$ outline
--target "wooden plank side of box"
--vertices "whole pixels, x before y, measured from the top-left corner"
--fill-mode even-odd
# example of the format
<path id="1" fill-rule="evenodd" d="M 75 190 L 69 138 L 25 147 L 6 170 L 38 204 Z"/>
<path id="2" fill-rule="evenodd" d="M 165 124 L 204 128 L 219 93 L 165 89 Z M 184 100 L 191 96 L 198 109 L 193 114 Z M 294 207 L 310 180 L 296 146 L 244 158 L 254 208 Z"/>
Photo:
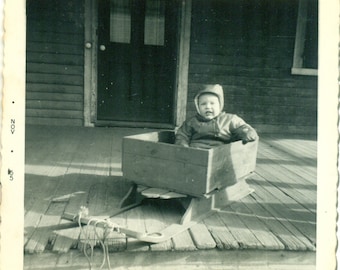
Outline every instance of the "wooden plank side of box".
<path id="1" fill-rule="evenodd" d="M 208 173 L 208 189 L 212 190 L 215 188 L 217 188 L 234 185 L 238 180 L 243 178 L 248 175 L 255 170 L 257 153 L 258 141 L 250 143 L 244 144 L 240 141 L 219 147 L 215 148 L 214 147 L 211 157 L 209 165 L 210 170 Z"/>
<path id="2" fill-rule="evenodd" d="M 138 184 L 145 185 L 145 186 L 161 188 L 185 194 L 196 196 L 203 196 L 207 191 L 206 187 L 207 167 L 183 162 L 176 160 L 162 159 L 158 157 L 148 156 L 128 153 L 124 152 L 123 155 L 123 177 Z"/>
<path id="3" fill-rule="evenodd" d="M 148 157 L 152 157 L 159 158 L 165 160 L 176 160 L 176 161 L 205 166 L 208 164 L 208 157 L 209 153 L 208 150 L 185 147 L 168 143 L 157 142 L 153 141 L 146 141 L 130 137 L 124 137 L 123 142 L 123 154 L 127 153 L 135 155 L 143 155 Z"/>

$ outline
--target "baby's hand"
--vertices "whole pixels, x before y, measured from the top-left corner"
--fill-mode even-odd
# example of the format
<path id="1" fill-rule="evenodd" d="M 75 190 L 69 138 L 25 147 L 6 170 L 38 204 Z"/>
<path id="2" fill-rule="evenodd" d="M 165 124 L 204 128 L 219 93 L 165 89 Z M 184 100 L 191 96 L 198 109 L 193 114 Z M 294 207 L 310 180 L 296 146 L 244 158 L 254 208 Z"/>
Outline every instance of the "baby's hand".
<path id="1" fill-rule="evenodd" d="M 242 140 L 243 144 L 245 144 L 249 142 L 256 141 L 254 140 L 258 139 L 258 136 L 255 130 L 251 129 L 246 129 L 248 130 L 244 130 L 245 132 L 244 136 Z"/>

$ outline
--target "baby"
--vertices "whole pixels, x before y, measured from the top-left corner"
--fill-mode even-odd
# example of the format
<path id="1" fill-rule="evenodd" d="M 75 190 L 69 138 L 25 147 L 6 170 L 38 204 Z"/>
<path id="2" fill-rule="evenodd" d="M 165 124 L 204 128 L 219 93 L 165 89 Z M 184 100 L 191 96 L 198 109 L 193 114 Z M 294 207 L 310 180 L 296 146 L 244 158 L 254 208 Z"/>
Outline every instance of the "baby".
<path id="1" fill-rule="evenodd" d="M 221 85 L 215 84 L 217 85 L 208 85 L 195 96 L 194 100 L 197 112 L 195 116 L 185 121 L 177 131 L 175 144 L 176 144 L 188 147 L 203 148 L 207 149 L 239 140 L 242 140 L 244 144 L 250 142 L 257 140 L 258 136 L 255 130 L 241 118 L 234 114 L 227 113 L 223 111 L 224 103 L 224 95 Z"/>

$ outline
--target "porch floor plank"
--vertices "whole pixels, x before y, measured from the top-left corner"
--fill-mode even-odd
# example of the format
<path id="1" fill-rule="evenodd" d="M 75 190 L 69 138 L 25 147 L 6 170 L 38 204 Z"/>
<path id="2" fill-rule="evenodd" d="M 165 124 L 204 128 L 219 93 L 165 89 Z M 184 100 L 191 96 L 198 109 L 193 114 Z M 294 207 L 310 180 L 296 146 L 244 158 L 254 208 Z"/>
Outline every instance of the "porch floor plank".
<path id="1" fill-rule="evenodd" d="M 269 185 L 273 186 L 277 189 L 287 194 L 289 194 L 294 198 L 300 203 L 304 204 L 311 205 L 315 204 L 316 196 L 316 191 L 314 190 L 314 186 L 308 183 L 304 183 L 297 180 L 301 177 L 292 175 L 288 172 L 281 171 L 281 169 L 277 167 L 268 167 L 264 168 L 260 166 L 256 171 L 257 175 L 262 177 L 259 179 L 251 181 L 254 186 L 265 186 Z M 315 212 L 315 208 L 311 207 L 309 211 Z M 281 180 L 283 179 L 287 180 L 284 182 Z"/>
<path id="2" fill-rule="evenodd" d="M 78 240 L 80 232 L 80 227 L 75 227 L 77 228 L 70 228 L 61 230 L 57 230 L 55 239 L 52 250 L 54 252 L 61 253 L 65 253 L 69 251 L 72 247 L 76 247 L 78 243 Z"/>
<path id="3" fill-rule="evenodd" d="M 222 211 L 218 213 L 218 214 L 221 219 L 226 227 L 231 231 L 241 250 L 242 249 L 261 249 L 263 248 L 262 244 L 255 236 L 249 228 L 243 223 L 238 214 L 230 213 Z M 227 207 L 226 210 L 230 210 L 230 207 Z"/>
<path id="4" fill-rule="evenodd" d="M 166 199 L 165 200 L 161 199 L 158 204 L 162 214 L 162 218 L 166 224 L 168 226 L 174 223 L 180 223 L 181 217 L 184 212 L 183 206 L 179 204 L 175 204 L 176 200 L 172 200 Z M 197 249 L 190 234 L 189 230 L 186 230 L 176 235 L 172 238 L 173 246 L 174 250 L 179 251 L 192 251 Z"/>
<path id="5" fill-rule="evenodd" d="M 145 205 L 144 204 L 142 208 L 144 219 L 145 219 L 146 229 L 148 233 L 152 233 L 162 231 L 165 227 L 166 229 L 167 225 L 162 218 L 162 214 L 160 208 L 156 205 L 155 204 L 150 202 L 146 202 Z M 159 243 L 150 245 L 151 252 L 152 251 L 161 251 L 172 250 L 173 248 L 173 244 L 171 240 L 172 239 Z"/>
<path id="6" fill-rule="evenodd" d="M 272 135 L 268 135 L 266 134 L 265 138 L 270 139 L 270 145 L 272 145 L 281 150 L 292 155 L 294 155 L 300 159 L 303 158 L 305 162 L 308 161 L 313 161 L 312 163 L 314 166 L 316 162 L 317 150 L 315 143 L 316 139 L 315 137 L 306 138 L 302 140 L 301 137 L 293 138 L 284 138 L 284 137 L 280 139 L 279 138 Z"/>
<path id="7" fill-rule="evenodd" d="M 53 235 L 51 233 L 50 226 L 54 226 L 55 224 L 59 224 L 61 217 L 67 203 L 51 203 L 45 215 L 42 217 L 40 222 L 36 229 L 28 241 L 25 247 L 25 251 L 29 253 L 40 253 L 44 251 L 49 241 Z"/>
<path id="8" fill-rule="evenodd" d="M 216 243 L 217 248 L 222 249 L 238 249 L 239 245 L 237 241 L 229 230 L 223 223 L 223 222 L 218 215 L 219 214 L 215 214 L 210 217 L 209 218 L 204 220 L 204 222 L 210 232 Z"/>
<path id="9" fill-rule="evenodd" d="M 316 172 L 312 175 L 304 173 L 308 167 L 299 160 L 282 156 L 279 157 L 281 161 L 277 161 L 278 155 L 273 153 L 264 154 L 265 152 L 262 148 L 258 156 L 259 158 L 256 170 L 257 174 L 263 177 L 262 185 L 266 185 L 269 183 L 275 185 L 279 189 L 295 198 L 299 202 L 312 204 L 316 202 Z M 264 156 L 266 160 L 262 160 Z"/>
<path id="10" fill-rule="evenodd" d="M 54 141 L 53 142 L 50 140 L 56 140 L 60 137 L 57 132 L 57 129 L 51 128 L 43 128 L 39 127 L 39 129 L 26 128 L 25 133 L 26 137 L 25 148 L 31 148 L 31 152 L 30 150 L 25 151 L 25 160 L 29 160 L 29 163 L 26 162 L 25 167 L 25 174 L 43 175 L 46 177 L 50 169 L 54 164 L 50 161 L 53 159 L 53 155 L 58 149 L 58 144 Z"/>
<path id="11" fill-rule="evenodd" d="M 271 135 L 263 135 L 260 139 L 256 171 L 247 181 L 251 188 L 255 189 L 254 193 L 212 215 L 185 231 L 162 243 L 150 245 L 125 236 L 116 232 L 111 232 L 106 239 L 110 252 L 183 251 L 206 251 L 214 249 L 315 251 L 316 241 L 316 140 L 294 136 L 290 137 Z M 60 219 L 64 212 L 77 214 L 81 206 L 88 207 L 90 216 L 101 217 L 110 217 L 117 209 L 119 203 L 131 185 L 122 177 L 121 166 L 121 148 L 123 136 L 148 132 L 144 129 L 110 128 L 49 127 L 28 125 L 26 135 L 25 222 L 25 252 L 32 253 L 50 250 L 60 253 L 64 253 L 76 248 L 81 249 L 85 242 L 77 224 Z M 156 199 L 145 199 L 141 205 L 109 219 L 113 222 L 130 229 L 147 232 L 159 231 L 173 223 L 178 223 L 184 211 L 175 203 L 177 199 L 166 200 Z M 94 238 L 94 231 L 89 236 Z"/>
<path id="12" fill-rule="evenodd" d="M 282 208 L 282 211 L 280 212 L 280 216 L 289 218 L 296 213 L 298 213 L 299 219 L 302 219 L 308 222 L 315 222 L 315 215 L 311 208 L 315 206 L 314 204 L 307 202 L 302 201 L 298 201 L 292 195 L 296 196 L 296 192 L 287 193 L 287 190 L 283 190 L 277 189 L 275 185 L 267 184 L 260 184 L 264 181 L 262 177 L 257 175 L 247 181 L 254 188 L 256 188 L 256 192 L 264 201 L 272 203 L 272 205 L 277 206 Z"/>
<path id="13" fill-rule="evenodd" d="M 36 228 L 39 224 L 41 219 L 45 214 L 50 204 L 50 200 L 47 197 L 54 192 L 57 186 L 57 181 L 53 181 L 48 179 L 43 179 L 39 176 L 34 177 L 33 175 L 28 175 L 25 179 L 25 184 L 26 194 L 30 191 L 31 196 L 26 195 L 30 198 L 28 205 L 25 204 L 25 211 L 26 213 L 24 218 L 25 228 L 24 227 L 25 233 L 25 239 L 24 243 L 26 244 L 27 242 L 32 236 Z M 40 184 L 43 180 L 45 184 Z M 38 187 L 38 191 L 36 190 Z"/>
<path id="14" fill-rule="evenodd" d="M 85 151 L 78 151 L 83 147 L 78 138 L 79 134 L 72 131 L 68 137 L 70 138 L 66 146 L 63 151 L 65 154 L 56 162 L 65 172 L 59 181 L 59 185 L 53 199 L 55 201 L 59 201 L 66 200 L 67 204 L 64 212 L 75 214 L 77 214 L 80 209 L 80 205 L 85 205 L 79 202 L 85 202 L 84 198 L 88 192 L 88 186 L 86 186 L 90 181 L 85 181 L 82 177 L 82 166 L 77 166 L 73 171 L 72 164 L 77 156 L 75 155 L 90 154 Z M 60 253 L 69 251 L 72 247 L 76 247 L 79 239 L 80 229 L 77 225 L 72 222 L 65 220 L 61 220 L 59 224 L 68 225 L 71 227 L 55 231 L 55 238 L 52 251 Z"/>
<path id="15" fill-rule="evenodd" d="M 298 250 L 303 244 L 296 238 L 294 234 L 287 229 L 282 222 L 275 217 L 271 215 L 271 213 L 259 203 L 252 193 L 249 197 L 243 199 L 247 206 L 259 219 L 264 221 L 267 227 L 282 243 L 285 247 L 286 250 L 294 250 L 294 251 Z"/>
<path id="16" fill-rule="evenodd" d="M 68 198 L 68 203 L 65 208 L 65 213 L 70 213 L 76 215 L 80 210 L 80 206 L 87 206 L 87 198 L 89 191 L 90 187 L 96 182 L 96 178 L 94 177 L 83 176 L 82 174 L 68 178 L 70 177 L 64 177 L 64 186 L 69 188 L 68 193 L 65 193 Z M 78 239 L 79 241 L 80 230 L 79 226 L 73 222 L 65 220 L 62 220 L 61 223 L 68 224 L 74 228 L 68 228 L 61 230 L 56 230 L 55 242 L 52 250 L 59 253 L 68 252 L 68 250 L 74 247 L 77 247 Z"/>
<path id="17" fill-rule="evenodd" d="M 187 230 L 177 234 L 172 238 L 174 250 L 179 251 L 193 251 L 197 250 L 197 249 L 190 234 L 188 230 Z"/>
<path id="18" fill-rule="evenodd" d="M 128 229 L 134 230 L 144 233 L 142 232 L 147 232 L 146 225 L 144 219 L 144 212 L 137 208 L 133 208 L 126 213 L 126 225 Z M 127 240 L 127 251 L 148 251 L 150 248 L 149 244 L 137 240 L 137 239 L 129 237 Z"/>
<path id="19" fill-rule="evenodd" d="M 64 186 L 69 188 L 68 193 L 65 193 L 68 198 L 68 203 L 65 208 L 65 213 L 70 213 L 76 215 L 80 210 L 80 206 L 87 206 L 87 198 L 89 191 L 90 187 L 95 183 L 96 179 L 95 177 L 90 177 L 80 174 L 76 175 L 76 174 L 71 177 L 64 177 Z M 78 242 L 80 233 L 80 229 L 76 223 L 66 220 L 62 220 L 61 223 L 68 224 L 74 228 L 67 228 L 63 230 L 59 230 L 55 232 L 56 236 L 55 242 L 53 246 L 53 251 L 61 253 L 64 252 L 68 252 L 69 249 L 76 247 Z"/>
<path id="20" fill-rule="evenodd" d="M 266 140 L 260 142 L 261 146 L 260 145 L 261 151 L 259 155 L 260 159 L 262 156 L 268 160 L 273 164 L 279 165 L 284 168 L 290 172 L 297 174 L 303 177 L 304 181 L 315 183 L 314 179 L 316 175 L 316 159 L 314 162 L 314 159 L 309 161 L 308 158 L 302 157 L 296 157 L 296 156 L 283 151 L 270 145 L 270 142 L 266 142 Z"/>
<path id="21" fill-rule="evenodd" d="M 244 202 L 240 201 L 241 202 L 236 202 L 230 206 L 230 214 L 237 214 L 241 220 L 243 222 L 259 241 L 263 245 L 257 247 L 260 249 L 279 250 L 283 250 L 284 246 L 282 242 L 267 228 L 266 223 L 260 220 L 253 212 L 249 210 Z M 227 212 L 227 208 L 222 211 Z"/>
<path id="22" fill-rule="evenodd" d="M 275 196 L 268 192 L 266 192 L 260 187 L 257 188 L 257 193 L 252 196 L 257 197 L 257 201 L 262 201 L 262 204 L 271 215 L 276 217 L 280 222 L 284 224 L 292 234 L 302 241 L 304 241 L 304 246 L 303 244 L 302 249 L 306 247 L 308 249 L 314 250 L 315 247 L 311 244 L 311 239 L 314 243 L 316 238 L 313 238 L 313 230 L 316 225 L 312 220 L 307 220 L 311 217 L 306 218 L 302 215 L 291 208 L 289 204 L 280 202 L 276 203 L 275 201 L 279 195 Z M 268 202 L 270 203 L 264 203 L 264 200 Z M 298 204 L 294 204 L 295 207 Z M 308 237 L 306 240 L 306 236 Z"/>
<path id="23" fill-rule="evenodd" d="M 194 242 L 198 250 L 199 249 L 205 250 L 209 249 L 212 249 L 216 247 L 216 243 L 214 240 L 205 224 L 201 223 L 198 223 L 189 229 L 192 236 Z"/>

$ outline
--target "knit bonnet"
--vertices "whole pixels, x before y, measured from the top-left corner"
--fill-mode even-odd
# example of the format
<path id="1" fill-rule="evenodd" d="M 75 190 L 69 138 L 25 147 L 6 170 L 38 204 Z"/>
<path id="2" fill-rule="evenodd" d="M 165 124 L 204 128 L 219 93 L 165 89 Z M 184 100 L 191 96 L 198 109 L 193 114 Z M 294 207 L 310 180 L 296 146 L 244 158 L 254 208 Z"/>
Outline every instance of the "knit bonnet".
<path id="1" fill-rule="evenodd" d="M 220 109 L 222 112 L 224 105 L 224 98 L 223 89 L 221 85 L 217 84 L 211 85 L 210 84 L 204 86 L 203 90 L 199 91 L 194 98 L 194 102 L 196 107 L 197 112 L 199 113 L 199 108 L 198 101 L 200 96 L 204 94 L 208 94 L 209 93 L 217 96 L 219 100 L 220 105 Z"/>

